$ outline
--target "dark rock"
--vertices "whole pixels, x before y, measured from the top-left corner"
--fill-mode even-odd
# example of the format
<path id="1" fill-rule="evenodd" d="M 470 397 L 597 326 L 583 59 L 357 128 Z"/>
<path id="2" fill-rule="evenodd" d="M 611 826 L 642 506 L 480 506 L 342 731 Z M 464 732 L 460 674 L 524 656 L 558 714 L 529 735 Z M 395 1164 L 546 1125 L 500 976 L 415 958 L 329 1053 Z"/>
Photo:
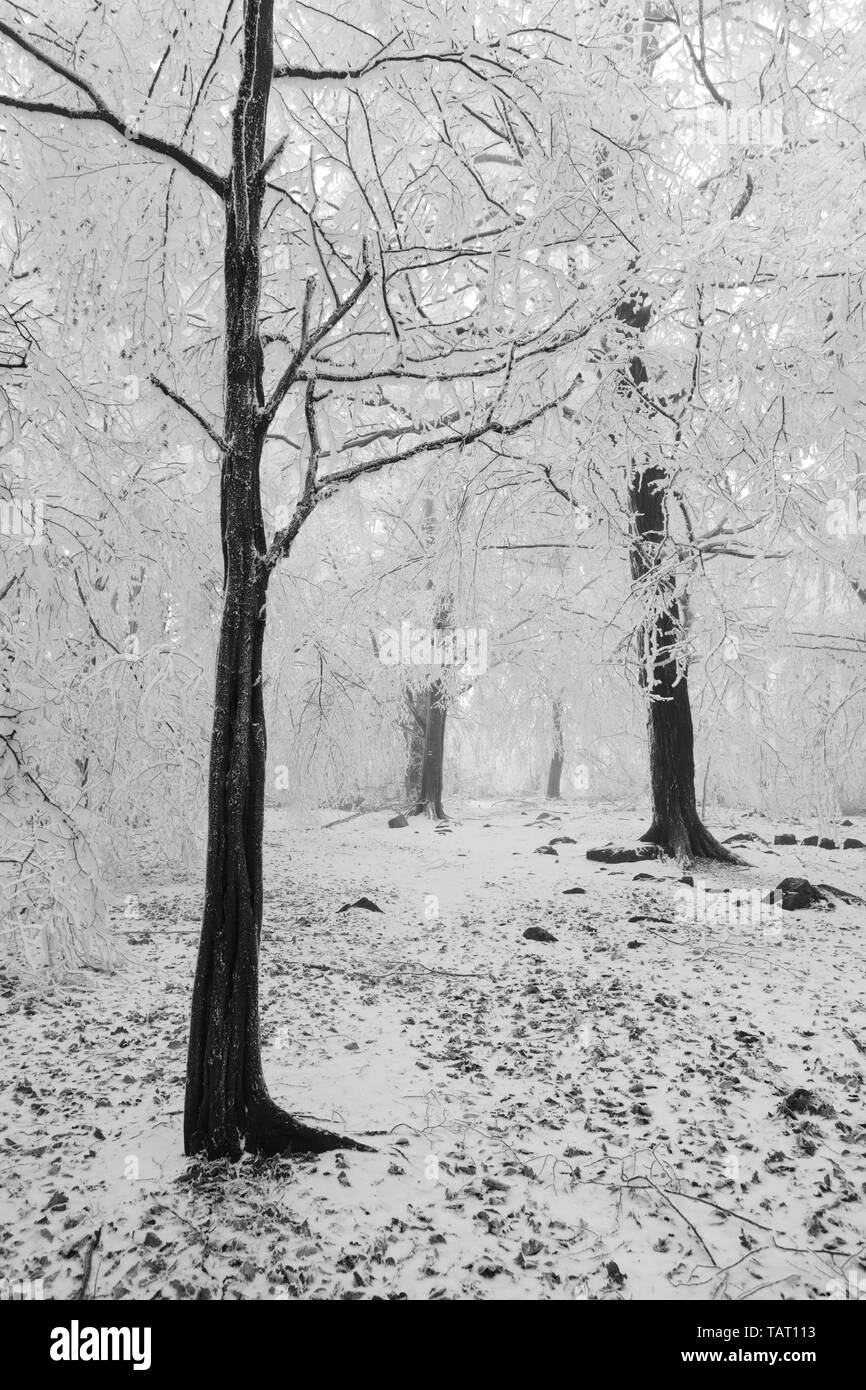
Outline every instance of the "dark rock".
<path id="1" fill-rule="evenodd" d="M 844 850 L 855 849 L 862 849 L 866 848 L 866 843 L 853 837 L 849 837 L 844 840 L 843 847 Z"/>
<path id="2" fill-rule="evenodd" d="M 401 814 L 398 814 L 388 820 L 388 828 L 407 828 L 409 823 L 405 815 Z"/>
<path id="3" fill-rule="evenodd" d="M 693 876 L 688 874 L 681 877 L 680 882 L 689 886 L 694 886 L 694 880 Z"/>
<path id="4" fill-rule="evenodd" d="M 639 872 L 633 876 L 633 881 L 657 881 L 657 876 L 651 874 L 646 872 Z"/>
<path id="5" fill-rule="evenodd" d="M 794 845 L 798 843 L 795 835 L 788 833 L 776 834 L 773 841 L 774 845 Z"/>
<path id="6" fill-rule="evenodd" d="M 660 850 L 658 846 L 649 844 L 642 844 L 635 847 L 620 847 L 609 845 L 587 850 L 586 855 L 587 859 L 592 861 L 611 864 L 638 862 L 651 859 L 657 859 L 660 855 Z"/>
<path id="7" fill-rule="evenodd" d="M 795 876 L 789 876 L 780 881 L 777 887 L 777 891 L 790 892 L 806 892 L 815 903 L 821 899 L 821 893 L 818 887 L 804 878 Z"/>
<path id="8" fill-rule="evenodd" d="M 623 1286 L 627 1276 L 620 1271 L 617 1265 L 613 1260 L 605 1264 L 605 1268 L 609 1279 L 612 1283 L 621 1288 Z"/>
<path id="9" fill-rule="evenodd" d="M 551 943 L 555 942 L 559 939 L 544 928 L 534 926 L 526 929 L 522 935 L 526 939 L 546 943 Z"/>
<path id="10" fill-rule="evenodd" d="M 576 844 L 577 842 L 574 838 L 567 836 L 556 836 L 548 843 L 552 846 L 559 844 Z"/>
<path id="11" fill-rule="evenodd" d="M 822 837 L 818 843 L 819 847 L 826 850 L 835 850 L 837 846 L 836 842 L 832 839 L 828 837 Z"/>
<path id="12" fill-rule="evenodd" d="M 787 911 L 793 911 L 811 908 L 814 904 L 808 894 L 802 893 L 788 892 L 780 895 L 776 895 L 773 901 L 778 903 L 781 908 Z"/>
<path id="13" fill-rule="evenodd" d="M 534 849 L 536 854 L 550 855 L 558 858 L 558 851 L 550 845 L 544 845 Z"/>
<path id="14" fill-rule="evenodd" d="M 787 877 L 781 881 L 773 892 L 766 896 L 766 900 L 777 904 L 785 910 L 797 910 L 814 907 L 818 903 L 826 900 L 822 892 L 807 880 L 799 877 Z"/>
<path id="15" fill-rule="evenodd" d="M 853 825 L 853 821 L 849 819 L 846 819 L 840 822 L 842 827 L 849 827 Z"/>
<path id="16" fill-rule="evenodd" d="M 626 943 L 628 949 L 636 949 L 641 947 L 645 944 L 642 940 L 635 939 Z"/>
<path id="17" fill-rule="evenodd" d="M 356 902 L 342 905 L 338 910 L 339 914 L 356 908 L 381 913 L 384 911 L 368 897 L 362 896 Z"/>
<path id="18" fill-rule="evenodd" d="M 806 846 L 817 846 L 819 842 L 819 837 L 816 835 L 811 835 L 803 838 L 802 844 Z"/>
<path id="19" fill-rule="evenodd" d="M 582 895 L 586 895 L 586 890 L 581 887 L 578 886 L 563 890 L 564 895 L 577 894 Z"/>
<path id="20" fill-rule="evenodd" d="M 722 841 L 723 844 L 741 844 L 755 842 L 765 844 L 769 843 L 763 837 L 754 832 L 738 832 Z"/>

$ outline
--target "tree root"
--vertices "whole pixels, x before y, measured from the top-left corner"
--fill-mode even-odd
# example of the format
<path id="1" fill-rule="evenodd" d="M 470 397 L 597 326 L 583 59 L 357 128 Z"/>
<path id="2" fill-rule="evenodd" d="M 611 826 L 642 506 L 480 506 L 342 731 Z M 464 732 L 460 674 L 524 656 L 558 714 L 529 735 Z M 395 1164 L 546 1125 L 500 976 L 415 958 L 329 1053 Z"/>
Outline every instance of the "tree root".
<path id="1" fill-rule="evenodd" d="M 679 817 L 664 824 L 655 819 L 647 831 L 639 837 L 640 842 L 658 845 L 665 853 L 682 864 L 688 865 L 695 859 L 705 859 L 733 865 L 742 865 L 746 862 L 718 842 L 696 815 L 687 819 Z"/>
<path id="2" fill-rule="evenodd" d="M 346 1136 L 305 1125 L 271 1101 L 248 1112 L 245 1139 L 246 1152 L 266 1156 L 296 1153 L 322 1153 L 338 1150 L 351 1150 L 365 1152 L 377 1152 L 373 1148 Z"/>
<path id="3" fill-rule="evenodd" d="M 437 803 L 432 801 L 419 801 L 415 806 L 408 814 L 412 816 L 426 815 L 430 819 L 442 821 L 447 821 L 451 818 L 444 811 L 442 807 L 441 802 Z"/>

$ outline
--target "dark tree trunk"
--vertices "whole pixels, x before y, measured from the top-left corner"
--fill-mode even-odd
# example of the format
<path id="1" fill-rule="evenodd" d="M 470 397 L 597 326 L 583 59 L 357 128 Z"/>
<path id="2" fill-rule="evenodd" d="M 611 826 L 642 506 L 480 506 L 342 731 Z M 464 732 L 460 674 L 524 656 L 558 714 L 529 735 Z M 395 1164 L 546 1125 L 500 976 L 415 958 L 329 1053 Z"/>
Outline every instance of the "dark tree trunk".
<path id="1" fill-rule="evenodd" d="M 703 825 L 696 808 L 693 728 L 684 655 L 678 661 L 674 651 L 684 627 L 672 562 L 667 513 L 670 478 L 659 456 L 649 464 L 632 458 L 629 463 L 628 500 L 630 519 L 630 567 L 634 582 L 644 581 L 649 614 L 638 631 L 640 683 L 648 698 L 647 716 L 652 807 L 652 823 L 642 840 L 662 846 L 666 852 L 685 860 L 695 855 L 730 862 L 740 862 L 711 836 Z M 639 344 L 652 318 L 652 303 L 645 293 L 637 289 L 620 301 L 615 317 L 633 331 Z M 631 408 L 647 409 L 632 387 L 643 395 L 649 377 L 638 347 L 631 359 L 623 392 Z M 641 61 L 648 70 L 659 53 L 655 22 L 645 6 L 641 24 Z M 602 186 L 612 173 L 603 157 L 599 159 Z"/>
<path id="2" fill-rule="evenodd" d="M 442 804 L 444 767 L 444 746 L 447 711 L 447 690 L 445 681 L 431 675 L 421 699 L 416 702 L 420 708 L 423 725 L 423 743 L 421 749 L 420 776 L 420 789 L 415 800 L 413 815 L 425 814 L 433 819 L 448 820 Z M 437 508 L 434 498 L 428 494 L 424 501 L 423 532 L 427 548 L 431 549 L 435 541 L 438 523 Z M 435 613 L 435 629 L 447 630 L 451 621 L 451 595 L 441 594 L 437 598 Z M 428 581 L 428 590 L 433 587 L 433 578 Z"/>
<path id="3" fill-rule="evenodd" d="M 631 459 L 628 492 L 631 536 L 630 565 L 633 581 L 643 583 L 651 614 L 642 623 L 638 633 L 639 680 L 648 697 L 648 740 L 653 823 L 641 839 L 661 846 L 667 853 L 682 859 L 701 857 L 733 863 L 740 861 L 714 839 L 701 822 L 696 806 L 693 727 L 688 689 L 686 657 L 675 650 L 685 631 L 669 540 L 668 500 L 670 479 L 663 464 Z M 651 307 L 646 295 L 636 294 L 619 304 L 616 317 L 638 333 L 643 333 L 651 318 Z M 633 385 L 642 390 L 649 377 L 640 355 L 633 355 L 628 372 Z"/>
<path id="4" fill-rule="evenodd" d="M 554 738 L 553 749 L 548 774 L 546 795 L 548 799 L 561 799 L 561 778 L 564 762 L 562 730 L 562 716 L 563 712 L 561 703 L 558 699 L 553 701 L 552 709 Z"/>
<path id="5" fill-rule="evenodd" d="M 426 693 L 425 708 L 426 715 L 420 793 L 412 814 L 425 814 L 432 818 L 443 820 L 447 819 L 442 803 L 444 763 L 444 744 L 447 713 L 446 693 L 443 681 L 436 680 L 431 683 Z"/>
<path id="6" fill-rule="evenodd" d="M 668 474 L 662 467 L 651 465 L 639 470 L 633 463 L 629 491 L 632 536 L 630 559 L 632 577 L 637 583 L 649 578 L 653 586 L 655 614 L 644 621 L 638 632 L 639 680 L 648 697 L 648 735 L 653 821 L 641 840 L 661 846 L 668 853 L 682 859 L 704 857 L 733 863 L 739 861 L 705 829 L 697 811 L 695 787 L 694 740 L 685 657 L 676 653 L 684 628 L 673 569 L 660 563 L 667 533 Z"/>
<path id="7" fill-rule="evenodd" d="M 335 1147 L 360 1147 L 351 1141 L 303 1126 L 271 1100 L 264 1079 L 261 1057 L 259 1007 L 259 958 L 262 916 L 262 867 L 266 742 L 262 681 L 262 661 L 268 575 L 259 483 L 260 459 L 267 427 L 259 409 L 263 402 L 262 353 L 259 335 L 260 241 L 265 123 L 273 63 L 272 0 L 248 0 L 245 9 L 243 73 L 233 118 L 231 179 L 226 201 L 225 263 L 226 325 L 225 452 L 222 465 L 221 516 L 225 575 L 210 756 L 205 902 L 191 1012 L 184 1127 L 185 1153 L 238 1159 L 243 1149 L 271 1154 L 292 1149 L 320 1151 Z"/>

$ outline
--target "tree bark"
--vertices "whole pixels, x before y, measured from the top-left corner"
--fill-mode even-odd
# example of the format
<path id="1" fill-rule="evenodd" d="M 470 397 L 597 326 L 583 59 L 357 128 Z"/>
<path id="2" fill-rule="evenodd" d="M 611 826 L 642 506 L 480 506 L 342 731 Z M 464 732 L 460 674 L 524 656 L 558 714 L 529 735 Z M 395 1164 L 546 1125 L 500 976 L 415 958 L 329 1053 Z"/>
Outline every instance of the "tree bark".
<path id="1" fill-rule="evenodd" d="M 661 846 L 665 852 L 683 860 L 698 856 L 736 864 L 738 858 L 718 843 L 701 822 L 696 806 L 693 725 L 689 698 L 686 657 L 676 650 L 684 631 L 681 603 L 676 591 L 676 574 L 669 542 L 668 498 L 670 478 L 663 464 L 630 459 L 628 497 L 631 536 L 630 567 L 633 580 L 644 584 L 650 613 L 638 630 L 639 681 L 648 698 L 647 722 L 653 821 L 641 840 Z M 617 318 L 638 333 L 643 334 L 651 318 L 651 304 L 644 294 L 635 294 L 618 305 Z M 631 359 L 628 374 L 633 385 L 641 390 L 649 381 L 645 365 L 637 352 Z"/>
<path id="2" fill-rule="evenodd" d="M 243 1150 L 272 1154 L 284 1151 L 363 1147 L 337 1135 L 308 1128 L 279 1108 L 269 1095 L 262 1070 L 259 1009 L 259 963 L 263 891 L 262 867 L 266 742 L 262 676 L 268 574 L 259 480 L 260 460 L 268 425 L 263 418 L 262 350 L 259 334 L 260 242 L 265 126 L 273 63 L 273 0 L 247 0 L 244 19 L 243 73 L 233 117 L 231 178 L 226 201 L 225 260 L 225 440 L 221 489 L 224 599 L 218 650 L 209 776 L 208 837 L 204 909 L 191 1011 L 184 1127 L 185 1153 L 237 1160 Z"/>
<path id="3" fill-rule="evenodd" d="M 426 698 L 416 700 L 410 691 L 406 691 L 406 698 L 409 714 L 403 726 L 406 744 L 405 791 L 406 805 L 413 807 L 421 800 L 422 774 L 424 762 L 424 750 L 426 734 Z"/>
<path id="4" fill-rule="evenodd" d="M 447 711 L 447 687 L 443 679 L 430 675 L 421 699 L 417 703 L 421 708 L 423 723 L 423 741 L 420 766 L 420 787 L 412 814 L 425 814 L 433 819 L 448 820 L 442 804 L 444 768 L 444 746 Z M 426 548 L 431 551 L 435 542 L 439 520 L 435 498 L 428 493 L 424 500 L 424 509 L 422 529 Z M 435 629 L 440 630 L 448 629 L 451 621 L 451 595 L 439 594 L 435 610 Z M 433 588 L 433 578 L 428 581 L 428 590 Z"/>
<path id="5" fill-rule="evenodd" d="M 549 767 L 546 795 L 548 799 L 561 799 L 561 778 L 564 762 L 564 757 L 562 731 L 562 705 L 560 700 L 554 699 L 552 710 L 554 738 L 553 750 Z"/>
<path id="6" fill-rule="evenodd" d="M 740 861 L 713 838 L 698 816 L 695 791 L 694 736 L 688 688 L 686 657 L 674 651 L 685 628 L 677 592 L 667 513 L 670 478 L 662 462 L 639 461 L 633 457 L 629 460 L 628 503 L 630 524 L 630 568 L 634 582 L 644 581 L 649 614 L 640 626 L 637 639 L 641 686 L 648 698 L 647 722 L 652 809 L 652 823 L 641 839 L 661 846 L 665 852 L 684 860 L 696 856 L 736 863 Z M 617 307 L 616 318 L 632 330 L 639 345 L 653 315 L 650 296 L 637 289 L 626 295 Z M 630 362 L 622 389 L 624 398 L 639 409 L 648 409 L 637 393 L 643 394 L 649 377 L 638 346 Z M 655 24 L 646 6 L 641 22 L 641 61 L 649 69 L 657 54 Z M 603 158 L 599 160 L 602 186 L 610 179 L 610 169 Z"/>
<path id="7" fill-rule="evenodd" d="M 447 710 L 445 684 L 440 680 L 433 680 L 427 688 L 425 699 L 426 713 L 420 793 L 412 814 L 425 814 L 432 818 L 443 820 L 448 819 L 442 804 L 444 765 L 444 745 Z"/>
<path id="8" fill-rule="evenodd" d="M 637 637 L 640 683 L 648 698 L 647 720 L 653 821 L 641 840 L 661 846 L 666 852 L 680 859 L 700 857 L 735 863 L 740 861 L 709 834 L 697 811 L 695 785 L 694 738 L 685 656 L 676 654 L 684 629 L 681 603 L 677 596 L 675 572 L 669 564 L 662 564 L 668 530 L 667 506 L 669 478 L 665 469 L 655 464 L 639 469 L 632 460 L 629 488 L 629 508 L 633 530 L 629 557 L 633 581 L 651 581 L 654 612 L 640 626 Z"/>

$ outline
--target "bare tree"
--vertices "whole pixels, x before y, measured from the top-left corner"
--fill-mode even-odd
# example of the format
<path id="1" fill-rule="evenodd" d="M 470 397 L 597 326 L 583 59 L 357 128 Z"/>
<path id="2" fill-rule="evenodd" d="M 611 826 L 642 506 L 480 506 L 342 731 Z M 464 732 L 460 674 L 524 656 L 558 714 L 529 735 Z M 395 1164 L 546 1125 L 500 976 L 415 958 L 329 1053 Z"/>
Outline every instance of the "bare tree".
<path id="1" fill-rule="evenodd" d="M 185 412 L 218 448 L 221 456 L 221 526 L 224 584 L 210 752 L 205 900 L 191 1015 L 184 1130 L 186 1152 L 236 1158 L 243 1151 L 323 1150 L 353 1143 L 338 1134 L 311 1129 L 280 1108 L 269 1095 L 262 1068 L 259 1014 L 259 955 L 262 920 L 266 734 L 262 688 L 262 660 L 269 580 L 318 506 L 346 485 L 397 464 L 519 433 L 568 398 L 578 378 L 556 377 L 553 367 L 590 330 L 560 305 L 529 335 L 514 318 L 510 334 L 493 345 L 465 312 L 456 328 L 437 323 L 423 303 L 419 278 L 468 255 L 482 265 L 497 242 L 470 237 L 465 248 L 432 244 L 422 256 L 397 235 L 396 264 L 385 255 L 378 214 L 367 233 L 357 233 L 354 261 L 326 239 L 314 213 L 271 178 L 292 137 L 292 126 L 268 149 L 267 136 L 274 84 L 341 86 L 399 71 L 458 74 L 481 93 L 513 81 L 524 52 L 442 45 L 415 51 L 394 34 L 361 63 L 315 67 L 275 61 L 274 0 L 245 0 L 239 46 L 240 79 L 230 109 L 228 167 L 223 173 L 185 147 L 194 105 L 179 141 L 149 133 L 117 112 L 82 68 L 82 42 L 59 49 L 76 55 L 71 65 L 9 24 L 0 21 L 0 34 L 31 61 L 49 89 L 45 96 L 0 95 L 0 105 L 33 121 L 96 123 L 144 154 L 173 165 L 207 191 L 223 220 L 224 416 L 219 428 L 178 390 L 152 375 L 153 385 Z M 321 277 L 308 276 L 294 335 L 262 330 L 262 249 L 272 202 L 308 219 L 307 243 L 321 259 Z M 335 445 L 322 437 L 320 412 L 326 392 L 339 389 L 360 395 L 373 384 L 414 383 L 462 382 L 466 395 L 449 413 L 433 407 L 419 424 L 392 397 L 383 399 L 387 422 Z M 286 522 L 267 537 L 261 483 L 264 446 L 277 435 L 277 416 L 296 388 L 302 390 L 304 439 L 299 496 Z M 368 309 L 371 331 L 390 337 L 388 360 L 357 366 L 358 354 L 329 351 L 350 335 L 354 315 Z M 413 311 L 428 344 L 425 357 L 406 354 L 401 316 Z M 450 165 L 462 160 L 444 117 L 433 144 L 447 144 Z M 274 373 L 265 359 L 265 349 L 289 350 L 287 363 Z M 494 203 L 473 167 L 466 178 L 489 209 Z M 497 137 L 511 143 L 519 111 L 511 95 L 512 114 Z M 225 49 L 230 6 L 208 72 Z M 314 305 L 320 287 L 331 299 L 315 323 Z M 74 93 L 74 103 L 55 99 L 57 79 Z M 339 453 L 351 460 L 345 467 L 322 470 Z M 504 233 L 512 234 L 516 219 L 504 218 Z M 400 445 L 388 454 L 381 445 L 396 438 Z"/>

